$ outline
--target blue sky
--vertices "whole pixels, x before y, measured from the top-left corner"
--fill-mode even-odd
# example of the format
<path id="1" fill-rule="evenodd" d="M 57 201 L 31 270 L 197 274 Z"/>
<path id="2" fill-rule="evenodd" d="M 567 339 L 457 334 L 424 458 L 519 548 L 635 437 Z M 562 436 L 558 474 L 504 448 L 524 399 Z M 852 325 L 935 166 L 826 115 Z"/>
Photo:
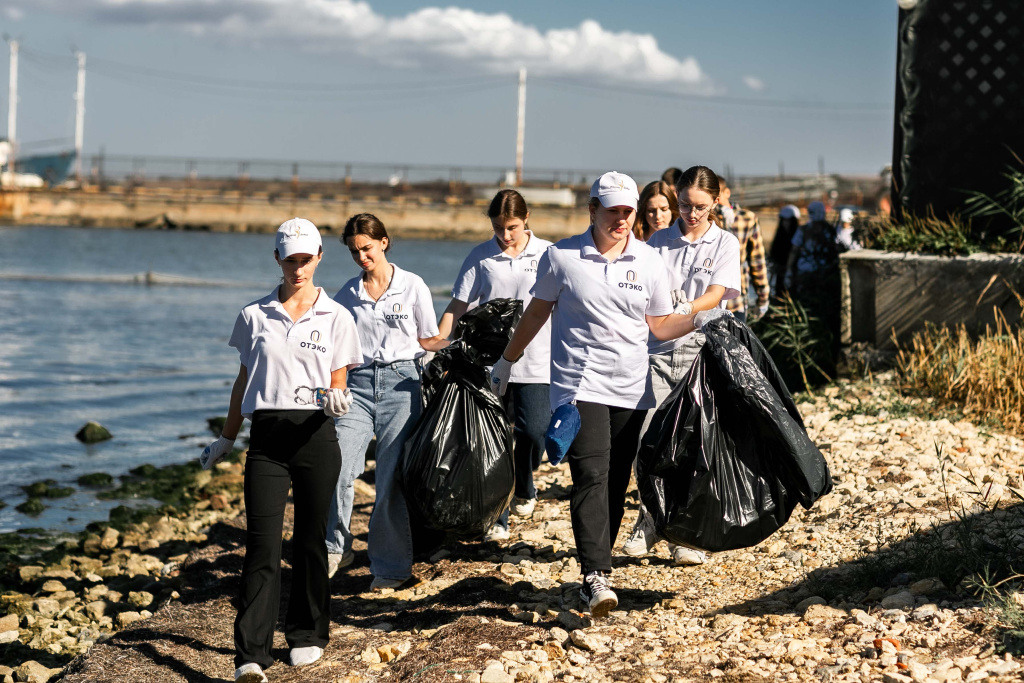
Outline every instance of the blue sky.
<path id="1" fill-rule="evenodd" d="M 789 172 L 814 172 L 820 155 L 828 172 L 875 173 L 890 161 L 897 7 L 895 0 L 822 1 L 686 0 L 619 3 L 466 0 L 449 6 L 404 0 L 363 3 L 350 0 L 0 0 L 0 26 L 23 44 L 18 136 L 24 144 L 73 135 L 74 45 L 89 56 L 85 150 L 120 154 L 500 166 L 513 164 L 516 102 L 515 71 L 528 66 L 526 167 L 651 170 L 702 163 L 741 174 L 774 172 L 781 161 Z"/>

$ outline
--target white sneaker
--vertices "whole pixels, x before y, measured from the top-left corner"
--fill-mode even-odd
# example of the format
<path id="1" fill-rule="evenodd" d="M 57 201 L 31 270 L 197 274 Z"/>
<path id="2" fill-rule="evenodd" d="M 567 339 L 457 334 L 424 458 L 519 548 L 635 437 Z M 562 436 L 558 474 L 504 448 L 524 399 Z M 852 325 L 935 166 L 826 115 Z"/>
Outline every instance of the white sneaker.
<path id="1" fill-rule="evenodd" d="M 314 646 L 306 646 L 308 647 L 292 648 L 289 655 L 289 662 L 291 666 L 296 667 L 306 666 L 315 662 L 320 659 L 323 653 L 322 647 Z"/>
<path id="2" fill-rule="evenodd" d="M 707 555 L 702 551 L 682 546 L 670 546 L 672 556 L 673 564 L 677 566 L 687 566 L 700 565 L 705 563 L 707 559 Z"/>
<path id="3" fill-rule="evenodd" d="M 510 533 L 508 529 L 498 524 L 496 524 L 489 529 L 483 537 L 483 542 L 496 542 L 505 541 L 510 538 Z"/>
<path id="4" fill-rule="evenodd" d="M 526 517 L 532 515 L 536 504 L 536 499 L 532 498 L 526 499 L 517 497 L 513 497 L 510 508 L 512 514 L 522 517 Z"/>
<path id="5" fill-rule="evenodd" d="M 592 618 L 603 618 L 618 605 L 617 596 L 611 588 L 609 579 L 604 572 L 596 571 L 586 574 L 580 592 L 581 599 L 588 605 Z"/>
<path id="6" fill-rule="evenodd" d="M 622 549 L 625 554 L 634 557 L 641 557 L 649 553 L 653 547 L 659 540 L 653 522 L 648 514 L 647 515 L 642 509 L 640 515 L 630 535 L 624 543 Z"/>
<path id="7" fill-rule="evenodd" d="M 236 669 L 234 675 L 234 679 L 236 683 L 268 683 L 268 680 L 259 664 L 249 662 L 244 664 Z"/>
<path id="8" fill-rule="evenodd" d="M 354 552 L 351 548 L 340 554 L 328 553 L 328 578 L 333 578 L 339 569 L 346 567 L 352 564 L 354 560 Z"/>

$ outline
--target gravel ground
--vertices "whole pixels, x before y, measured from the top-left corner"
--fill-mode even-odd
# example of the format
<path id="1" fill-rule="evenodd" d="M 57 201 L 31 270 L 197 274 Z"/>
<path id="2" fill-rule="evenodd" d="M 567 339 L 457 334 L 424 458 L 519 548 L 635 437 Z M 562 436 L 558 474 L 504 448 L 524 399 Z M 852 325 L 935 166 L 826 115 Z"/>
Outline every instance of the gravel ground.
<path id="1" fill-rule="evenodd" d="M 725 680 L 892 681 L 1022 680 L 1014 649 L 1005 650 L 995 614 L 970 593 L 970 559 L 957 542 L 965 528 L 991 556 L 1019 557 L 1024 534 L 1017 507 L 994 511 L 994 500 L 1019 504 L 1024 460 L 1022 440 L 962 421 L 926 418 L 928 402 L 899 398 L 886 381 L 833 384 L 817 397 L 798 398 L 810 434 L 828 459 L 837 486 L 809 511 L 798 507 L 787 526 L 754 548 L 712 555 L 704 566 L 673 567 L 664 542 L 647 558 L 616 557 L 613 580 L 621 605 L 605 619 L 593 623 L 581 609 L 578 594 L 580 576 L 568 517 L 568 468 L 543 465 L 537 476 L 540 499 L 531 519 L 512 518 L 512 538 L 505 544 L 456 543 L 444 546 L 414 566 L 421 584 L 399 592 L 367 593 L 370 580 L 363 544 L 373 487 L 361 484 L 356 501 L 357 562 L 334 578 L 332 641 L 321 661 L 297 671 L 280 662 L 267 671 L 272 681 L 607 681 Z M 205 543 L 175 569 L 180 597 L 99 642 L 65 669 L 65 681 L 131 680 L 202 681 L 231 679 L 231 601 L 241 563 L 243 515 L 214 524 Z M 635 488 L 620 538 L 621 544 L 635 519 Z M 286 645 L 279 633 L 275 656 L 286 660 Z"/>

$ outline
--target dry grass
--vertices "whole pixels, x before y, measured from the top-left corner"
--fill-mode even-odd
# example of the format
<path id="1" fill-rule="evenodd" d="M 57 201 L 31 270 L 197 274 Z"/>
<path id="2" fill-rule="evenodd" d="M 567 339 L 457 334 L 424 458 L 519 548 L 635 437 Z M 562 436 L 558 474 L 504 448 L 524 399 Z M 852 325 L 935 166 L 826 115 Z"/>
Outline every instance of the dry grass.
<path id="1" fill-rule="evenodd" d="M 900 346 L 897 358 L 897 369 L 903 388 L 929 395 L 959 406 L 965 415 L 982 421 L 997 420 L 1008 430 L 1024 434 L 1024 327 L 1013 328 L 997 308 L 995 329 L 988 327 L 976 340 L 970 336 L 963 325 L 952 328 L 931 326 L 914 335 L 909 345 Z M 1024 297 L 1014 292 L 1023 308 Z"/>

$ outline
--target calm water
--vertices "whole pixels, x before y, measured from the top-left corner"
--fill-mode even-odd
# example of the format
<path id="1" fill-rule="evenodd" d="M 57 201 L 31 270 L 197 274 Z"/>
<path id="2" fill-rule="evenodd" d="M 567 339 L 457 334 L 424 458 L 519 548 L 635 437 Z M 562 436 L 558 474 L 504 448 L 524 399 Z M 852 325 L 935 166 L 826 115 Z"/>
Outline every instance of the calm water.
<path id="1" fill-rule="evenodd" d="M 116 476 L 142 463 L 165 464 L 193 459 L 211 438 L 205 418 L 226 414 L 229 388 L 237 370 L 237 353 L 226 344 L 240 307 L 271 292 L 281 274 L 273 259 L 272 235 L 190 233 L 43 227 L 0 228 L 0 483 L 0 500 L 9 505 L 0 512 L 0 532 L 29 526 L 77 530 L 91 521 L 106 519 L 109 508 L 120 502 L 98 501 L 85 490 L 68 498 L 44 501 L 49 509 L 34 519 L 13 510 L 25 497 L 19 486 L 48 477 L 71 487 L 79 475 L 100 470 Z M 422 276 L 431 288 L 448 289 L 473 242 L 397 241 L 389 255 L 394 262 Z M 329 238 L 316 280 L 331 295 L 358 270 L 343 246 Z M 92 419 L 110 428 L 114 439 L 86 447 L 73 437 L 79 426 Z M 147 272 L 207 280 L 207 285 L 135 284 L 127 276 Z M 435 297 L 438 314 L 448 301 Z"/>

